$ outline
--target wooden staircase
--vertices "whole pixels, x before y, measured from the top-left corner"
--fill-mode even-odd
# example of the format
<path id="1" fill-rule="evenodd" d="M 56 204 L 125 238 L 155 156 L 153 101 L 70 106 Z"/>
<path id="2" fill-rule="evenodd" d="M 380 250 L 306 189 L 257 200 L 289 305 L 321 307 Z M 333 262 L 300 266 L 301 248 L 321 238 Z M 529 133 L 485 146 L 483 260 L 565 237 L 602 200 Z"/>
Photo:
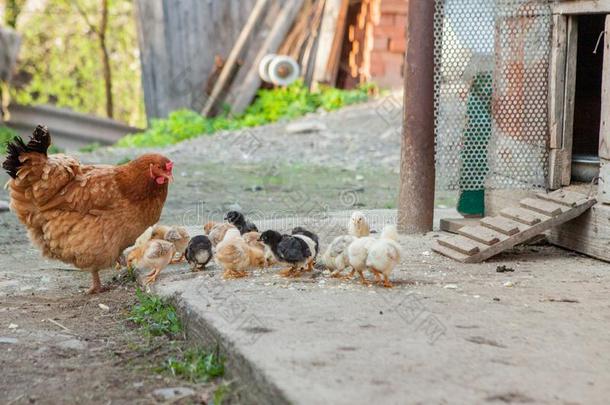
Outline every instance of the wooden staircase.
<path id="1" fill-rule="evenodd" d="M 518 207 L 508 207 L 501 211 L 499 216 L 482 218 L 477 225 L 471 225 L 460 228 L 457 236 L 444 237 L 433 242 L 432 250 L 458 261 L 465 263 L 478 263 L 528 240 L 556 226 L 564 223 L 579 216 L 596 203 L 596 199 L 579 193 L 560 189 L 549 194 L 538 193 L 535 198 L 528 198 L 521 200 Z"/>

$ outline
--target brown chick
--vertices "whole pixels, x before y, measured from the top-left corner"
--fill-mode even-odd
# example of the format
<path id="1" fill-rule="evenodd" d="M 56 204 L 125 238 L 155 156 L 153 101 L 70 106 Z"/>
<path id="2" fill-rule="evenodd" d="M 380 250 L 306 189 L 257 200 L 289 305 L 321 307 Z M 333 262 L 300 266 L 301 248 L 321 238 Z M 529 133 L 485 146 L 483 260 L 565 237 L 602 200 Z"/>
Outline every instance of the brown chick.
<path id="1" fill-rule="evenodd" d="M 146 284 L 150 284 L 155 282 L 159 274 L 170 262 L 174 256 L 175 252 L 175 247 L 173 243 L 159 239 L 152 239 L 142 245 L 136 247 L 130 251 L 127 257 L 127 263 L 130 267 L 134 265 L 138 268 L 152 270 L 147 275 L 145 281 Z"/>
<path id="2" fill-rule="evenodd" d="M 173 243 L 178 257 L 176 260 L 172 260 L 172 263 L 178 263 L 185 259 L 184 258 L 186 249 L 190 240 L 190 236 L 188 232 L 185 227 L 179 226 L 171 226 L 164 234 L 163 239 Z"/>
<path id="3" fill-rule="evenodd" d="M 227 230 L 225 237 L 222 242 L 217 245 L 216 252 L 214 259 L 217 264 L 225 270 L 223 276 L 225 279 L 246 277 L 248 274 L 247 270 L 256 267 L 263 267 L 266 263 L 264 251 L 256 247 L 249 245 L 242 237 L 238 229 L 234 227 Z"/>
<path id="4" fill-rule="evenodd" d="M 224 238 L 227 230 L 232 229 L 237 229 L 234 225 L 228 223 L 220 222 L 209 222 L 204 225 L 204 234 L 207 235 L 211 242 L 213 247 L 216 247 Z"/>
<path id="5" fill-rule="evenodd" d="M 244 240 L 251 248 L 260 250 L 262 252 L 264 260 L 263 261 L 262 267 L 269 267 L 275 264 L 276 262 L 275 258 L 270 250 L 266 249 L 266 245 L 261 241 L 259 239 L 261 234 L 258 232 L 249 232 L 242 235 L 242 237 Z"/>

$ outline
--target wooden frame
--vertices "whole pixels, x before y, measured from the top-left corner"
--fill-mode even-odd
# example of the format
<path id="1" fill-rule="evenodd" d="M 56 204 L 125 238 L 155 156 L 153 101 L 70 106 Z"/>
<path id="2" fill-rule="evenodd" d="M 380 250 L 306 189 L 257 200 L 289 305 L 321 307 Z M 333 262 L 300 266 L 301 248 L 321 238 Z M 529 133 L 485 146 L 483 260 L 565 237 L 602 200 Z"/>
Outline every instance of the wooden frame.
<path id="1" fill-rule="evenodd" d="M 610 13 L 610 0 L 557 0 L 552 6 L 553 14 L 573 15 L 576 14 L 606 14 Z"/>
<path id="2" fill-rule="evenodd" d="M 549 83 L 549 128 L 550 132 L 549 149 L 549 176 L 548 185 L 550 189 L 556 189 L 570 184 L 571 176 L 571 166 L 573 135 L 573 125 L 576 82 L 578 34 L 578 17 L 574 15 L 567 16 L 563 15 L 554 15 L 553 22 L 551 60 Z"/>

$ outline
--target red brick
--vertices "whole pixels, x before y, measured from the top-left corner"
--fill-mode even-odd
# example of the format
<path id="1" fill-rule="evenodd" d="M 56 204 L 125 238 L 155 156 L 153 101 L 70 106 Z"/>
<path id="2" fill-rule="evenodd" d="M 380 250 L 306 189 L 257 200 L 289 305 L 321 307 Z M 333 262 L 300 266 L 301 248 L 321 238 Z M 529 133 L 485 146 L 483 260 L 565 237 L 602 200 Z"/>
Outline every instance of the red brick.
<path id="1" fill-rule="evenodd" d="M 406 27 L 407 21 L 407 15 L 405 14 L 396 14 L 394 17 L 394 25 L 397 26 L 401 26 Z"/>
<path id="2" fill-rule="evenodd" d="M 385 74 L 385 70 L 383 61 L 380 59 L 373 59 L 372 57 L 370 65 L 370 74 L 373 76 L 382 76 Z"/>
<path id="3" fill-rule="evenodd" d="M 399 38 L 395 39 L 391 39 L 389 45 L 389 49 L 391 52 L 404 53 L 406 49 L 406 39 L 404 38 L 397 39 Z"/>
<path id="4" fill-rule="evenodd" d="M 376 50 L 387 50 L 389 46 L 389 38 L 381 36 L 375 36 L 373 42 L 373 49 Z"/>
<path id="5" fill-rule="evenodd" d="M 381 0 L 380 8 L 382 13 L 397 13 L 406 14 L 408 7 L 408 0 Z M 413 0 L 416 1 L 423 1 L 421 0 Z M 423 0 L 426 1 L 431 1 L 429 0 Z"/>
<path id="6" fill-rule="evenodd" d="M 406 34 L 406 26 L 390 26 L 392 27 L 377 26 L 374 30 L 375 36 L 383 36 L 391 38 L 404 38 Z"/>
<path id="7" fill-rule="evenodd" d="M 394 14 L 389 14 L 386 13 L 382 14 L 379 20 L 378 26 L 390 26 L 390 27 L 395 25 L 395 21 Z"/>

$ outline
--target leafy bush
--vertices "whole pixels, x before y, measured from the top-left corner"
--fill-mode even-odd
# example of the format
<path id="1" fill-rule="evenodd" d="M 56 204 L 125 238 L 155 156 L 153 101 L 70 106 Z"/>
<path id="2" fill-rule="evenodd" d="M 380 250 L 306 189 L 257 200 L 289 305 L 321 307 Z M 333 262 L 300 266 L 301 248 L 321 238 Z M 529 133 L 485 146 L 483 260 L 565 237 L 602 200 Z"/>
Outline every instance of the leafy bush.
<path id="1" fill-rule="evenodd" d="M 8 127 L 4 125 L 0 124 L 0 150 L 1 150 L 3 154 L 9 141 L 11 141 L 14 137 L 19 135 L 15 132 L 15 131 Z"/>
<path id="2" fill-rule="evenodd" d="M 231 117 L 226 110 L 216 117 L 206 118 L 195 112 L 185 109 L 172 112 L 167 119 L 158 119 L 152 120 L 150 127 L 147 131 L 141 133 L 128 135 L 118 141 L 117 146 L 124 147 L 140 147 L 165 146 L 203 135 L 208 135 L 221 130 L 231 130 L 262 125 L 279 121 L 293 119 L 315 111 L 320 108 L 330 111 L 352 104 L 365 101 L 377 90 L 373 84 L 364 85 L 354 90 L 344 90 L 323 86 L 316 92 L 311 92 L 300 80 L 285 88 L 267 89 L 260 89 L 255 100 L 242 115 Z"/>
<path id="3" fill-rule="evenodd" d="M 174 335 L 182 331 L 182 327 L 175 308 L 165 300 L 143 292 L 138 288 L 135 292 L 139 302 L 131 310 L 131 316 L 129 319 L 142 327 L 148 335 L 154 336 L 167 335 Z"/>

